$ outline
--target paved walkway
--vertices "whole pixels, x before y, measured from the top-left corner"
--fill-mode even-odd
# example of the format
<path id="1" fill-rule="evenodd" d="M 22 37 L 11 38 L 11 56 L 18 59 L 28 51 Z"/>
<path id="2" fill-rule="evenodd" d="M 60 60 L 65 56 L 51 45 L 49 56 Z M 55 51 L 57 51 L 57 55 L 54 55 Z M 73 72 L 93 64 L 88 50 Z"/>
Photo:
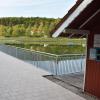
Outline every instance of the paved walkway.
<path id="1" fill-rule="evenodd" d="M 81 73 L 76 72 L 78 73 L 73 73 L 65 75 L 58 75 L 54 77 L 68 84 L 70 84 L 70 85 L 80 89 L 83 89 L 83 85 L 84 75 L 81 71 Z"/>
<path id="2" fill-rule="evenodd" d="M 45 75 L 50 74 L 42 70 L 36 68 L 29 64 L 12 57 L 1 52 L 0 53 L 0 100 L 86 100 L 79 96 L 60 86 L 48 80 L 41 76 Z"/>

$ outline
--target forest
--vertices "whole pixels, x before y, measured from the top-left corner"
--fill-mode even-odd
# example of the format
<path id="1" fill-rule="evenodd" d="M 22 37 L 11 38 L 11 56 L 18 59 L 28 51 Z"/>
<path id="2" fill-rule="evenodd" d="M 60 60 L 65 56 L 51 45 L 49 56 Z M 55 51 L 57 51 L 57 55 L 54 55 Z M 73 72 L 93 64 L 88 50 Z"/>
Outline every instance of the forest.
<path id="1" fill-rule="evenodd" d="M 49 32 L 53 29 L 60 20 L 60 18 L 55 19 L 53 18 L 48 18 L 32 17 L 28 18 L 24 17 L 3 17 L 5 18 L 0 18 L 0 36 L 9 37 L 17 37 L 22 36 L 37 37 L 50 37 L 50 36 Z"/>

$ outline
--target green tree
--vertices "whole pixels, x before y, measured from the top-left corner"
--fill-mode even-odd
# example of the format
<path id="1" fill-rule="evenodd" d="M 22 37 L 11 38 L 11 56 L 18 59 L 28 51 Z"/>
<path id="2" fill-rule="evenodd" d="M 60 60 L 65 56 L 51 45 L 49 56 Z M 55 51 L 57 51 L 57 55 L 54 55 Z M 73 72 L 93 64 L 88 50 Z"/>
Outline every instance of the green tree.
<path id="1" fill-rule="evenodd" d="M 19 36 L 20 32 L 19 26 L 17 25 L 13 27 L 13 29 L 12 36 L 17 37 L 15 36 Z"/>
<path id="2" fill-rule="evenodd" d="M 25 34 L 25 36 L 31 36 L 31 27 L 29 25 L 26 29 Z"/>

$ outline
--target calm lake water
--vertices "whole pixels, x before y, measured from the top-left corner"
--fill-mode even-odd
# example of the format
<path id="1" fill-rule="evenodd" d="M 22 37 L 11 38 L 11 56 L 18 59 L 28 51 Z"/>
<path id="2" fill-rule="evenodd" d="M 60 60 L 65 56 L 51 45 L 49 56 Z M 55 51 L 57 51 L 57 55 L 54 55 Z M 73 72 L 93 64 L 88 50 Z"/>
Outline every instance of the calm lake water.
<path id="1" fill-rule="evenodd" d="M 29 44 L 10 44 L 8 45 L 18 46 L 16 47 L 26 48 L 32 50 L 43 52 L 55 54 L 61 54 L 59 55 L 66 54 L 84 54 L 85 52 L 85 47 L 84 47 L 80 45 L 50 45 L 46 44 L 42 45 L 37 45 L 33 44 L 35 45 Z"/>

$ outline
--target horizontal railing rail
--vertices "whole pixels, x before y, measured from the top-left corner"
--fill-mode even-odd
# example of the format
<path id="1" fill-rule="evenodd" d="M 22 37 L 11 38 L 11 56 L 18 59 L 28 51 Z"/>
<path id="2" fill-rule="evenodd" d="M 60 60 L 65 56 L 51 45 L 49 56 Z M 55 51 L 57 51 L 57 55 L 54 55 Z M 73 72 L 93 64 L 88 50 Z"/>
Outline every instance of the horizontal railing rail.
<path id="1" fill-rule="evenodd" d="M 84 71 L 85 61 L 85 55 L 81 54 L 67 54 L 59 55 L 48 53 L 38 51 L 26 49 L 24 48 L 18 47 L 7 45 L 1 44 L 0 47 L 0 51 L 4 52 L 10 55 L 25 61 L 34 65 L 35 66 L 43 69 L 50 72 L 51 74 L 56 75 L 68 74 L 71 73 L 82 72 Z"/>

